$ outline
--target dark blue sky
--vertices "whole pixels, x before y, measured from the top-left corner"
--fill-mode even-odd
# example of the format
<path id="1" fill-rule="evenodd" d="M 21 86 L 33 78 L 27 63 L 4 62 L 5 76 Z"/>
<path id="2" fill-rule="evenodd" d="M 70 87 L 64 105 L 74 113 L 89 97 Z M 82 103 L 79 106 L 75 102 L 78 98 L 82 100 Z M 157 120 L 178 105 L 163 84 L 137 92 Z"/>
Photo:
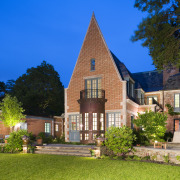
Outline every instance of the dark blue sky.
<path id="1" fill-rule="evenodd" d="M 0 0 L 0 81 L 5 81 L 12 79 L 16 80 L 21 75 L 26 72 L 27 68 L 35 67 L 40 64 L 44 60 L 53 65 L 55 69 L 59 73 L 64 86 L 67 87 L 86 33 L 91 17 L 93 10 L 106 42 L 109 48 L 127 67 L 132 72 L 137 72 L 154 70 L 151 58 L 148 54 L 148 49 L 141 46 L 141 42 L 132 43 L 130 39 L 145 14 L 143 14 L 133 7 L 134 3 L 134 0 L 67 0 Z"/>

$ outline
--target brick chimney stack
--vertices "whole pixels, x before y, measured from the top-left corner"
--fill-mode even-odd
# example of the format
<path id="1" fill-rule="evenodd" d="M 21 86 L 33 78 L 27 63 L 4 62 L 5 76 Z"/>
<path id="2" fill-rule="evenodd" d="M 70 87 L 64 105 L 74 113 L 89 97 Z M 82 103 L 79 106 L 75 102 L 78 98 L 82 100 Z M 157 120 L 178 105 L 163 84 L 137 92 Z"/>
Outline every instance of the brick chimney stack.
<path id="1" fill-rule="evenodd" d="M 163 70 L 163 85 L 165 85 L 169 77 L 176 74 L 180 72 L 180 69 L 176 67 L 170 67 L 172 68 L 167 68 Z"/>

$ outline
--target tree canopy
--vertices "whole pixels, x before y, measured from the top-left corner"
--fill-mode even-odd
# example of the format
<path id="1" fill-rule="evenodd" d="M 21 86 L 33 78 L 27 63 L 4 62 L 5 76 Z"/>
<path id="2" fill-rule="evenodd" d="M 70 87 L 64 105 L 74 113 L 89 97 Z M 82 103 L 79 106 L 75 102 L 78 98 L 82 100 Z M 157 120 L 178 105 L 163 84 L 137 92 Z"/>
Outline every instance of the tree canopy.
<path id="1" fill-rule="evenodd" d="M 132 37 L 132 41 L 143 40 L 142 46 L 149 48 L 149 52 L 153 60 L 153 63 L 157 69 L 162 69 L 166 67 L 168 68 L 174 66 L 180 67 L 180 5 L 180 0 L 135 0 L 135 7 L 139 10 L 143 12 L 148 12 L 148 16 L 139 24 L 138 28 L 135 32 L 134 36 Z"/>
<path id="2" fill-rule="evenodd" d="M 31 115 L 51 116 L 56 115 L 61 115 L 64 111 L 64 88 L 60 80 L 59 74 L 55 71 L 53 66 L 43 61 L 40 66 L 34 67 L 27 69 L 26 73 L 21 76 L 15 81 L 15 85 L 14 85 L 12 94 L 16 96 L 18 100 L 22 102 L 26 114 Z"/>
<path id="3" fill-rule="evenodd" d="M 19 102 L 18 101 L 16 97 L 12 97 L 9 95 L 7 93 L 5 97 L 0 104 L 0 110 L 2 111 L 0 115 L 0 119 L 2 120 L 4 124 L 12 129 L 12 127 L 16 125 L 18 123 L 22 122 L 22 119 L 26 117 L 23 115 L 24 109 L 22 108 L 22 104 Z"/>

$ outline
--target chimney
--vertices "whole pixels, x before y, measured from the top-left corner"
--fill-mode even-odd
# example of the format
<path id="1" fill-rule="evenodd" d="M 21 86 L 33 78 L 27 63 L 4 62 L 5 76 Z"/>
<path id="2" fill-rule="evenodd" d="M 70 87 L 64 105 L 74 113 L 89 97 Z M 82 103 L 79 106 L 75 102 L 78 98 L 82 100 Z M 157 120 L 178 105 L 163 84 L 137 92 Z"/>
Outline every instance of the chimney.
<path id="1" fill-rule="evenodd" d="M 180 69 L 177 67 L 167 67 L 169 68 L 165 68 L 163 71 L 163 87 L 165 85 L 170 76 L 174 75 L 180 72 Z"/>

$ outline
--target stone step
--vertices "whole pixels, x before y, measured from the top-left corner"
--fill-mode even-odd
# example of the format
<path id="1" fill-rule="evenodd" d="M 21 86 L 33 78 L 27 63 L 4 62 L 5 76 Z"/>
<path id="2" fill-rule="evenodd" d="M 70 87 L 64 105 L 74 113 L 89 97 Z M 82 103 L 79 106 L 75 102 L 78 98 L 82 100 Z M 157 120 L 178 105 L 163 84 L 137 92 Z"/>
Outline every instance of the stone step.
<path id="1" fill-rule="evenodd" d="M 48 151 L 61 152 L 75 152 L 88 153 L 90 152 L 88 148 L 88 150 L 74 149 L 55 149 L 47 148 L 43 148 L 41 149 L 36 149 L 36 151 L 44 151 L 42 152 Z"/>
<path id="2" fill-rule="evenodd" d="M 35 154 L 50 154 L 59 155 L 74 156 L 90 157 L 91 157 L 91 154 L 89 153 L 73 152 L 64 152 L 50 151 L 35 151 Z"/>
<path id="3" fill-rule="evenodd" d="M 89 149 L 94 147 L 95 146 L 78 145 L 70 145 L 64 144 L 66 145 L 60 144 L 56 144 L 52 145 L 47 145 L 41 146 L 37 146 L 35 152 L 37 154 L 54 154 L 61 155 L 78 156 L 91 157 L 91 153 L 90 153 Z"/>
<path id="4" fill-rule="evenodd" d="M 172 148 L 180 148 L 180 143 L 168 142 L 167 145 L 167 147 Z"/>
<path id="5" fill-rule="evenodd" d="M 58 149 L 56 150 L 61 149 L 67 149 L 71 150 L 69 149 L 74 150 L 88 150 L 93 147 L 68 147 L 64 146 L 66 147 L 58 146 L 60 147 L 56 146 L 36 146 L 36 149 L 54 149 L 54 150 Z"/>

